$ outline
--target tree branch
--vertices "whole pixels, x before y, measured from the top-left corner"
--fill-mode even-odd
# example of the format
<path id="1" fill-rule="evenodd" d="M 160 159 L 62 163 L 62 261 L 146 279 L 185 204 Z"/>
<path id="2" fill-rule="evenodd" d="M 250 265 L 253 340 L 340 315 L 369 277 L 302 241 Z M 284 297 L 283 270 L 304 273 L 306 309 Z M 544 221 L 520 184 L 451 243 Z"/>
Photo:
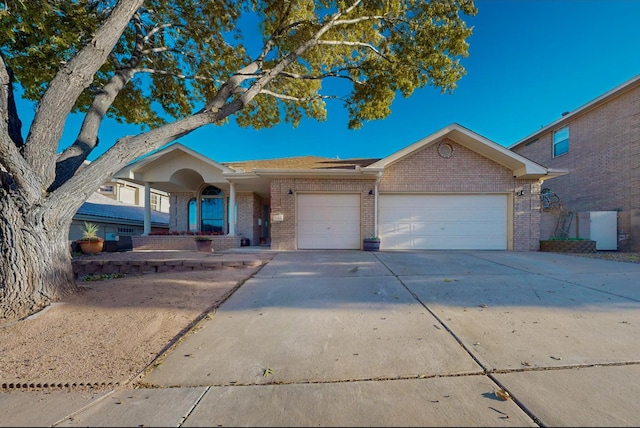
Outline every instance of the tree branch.
<path id="1" fill-rule="evenodd" d="M 271 69 L 263 74 L 256 82 L 252 84 L 250 88 L 241 95 L 239 99 L 243 106 L 248 104 L 257 94 L 261 93 L 268 84 L 307 51 L 318 44 L 321 37 L 333 27 L 334 27 L 341 17 L 355 9 L 360 4 L 362 0 L 356 0 L 352 5 L 343 11 L 339 11 L 333 14 L 326 24 L 322 25 L 315 34 L 303 43 L 281 60 Z M 250 71 L 254 73 L 258 69 Z"/>
<path id="2" fill-rule="evenodd" d="M 191 80 L 197 80 L 218 83 L 219 81 L 215 79 L 208 77 L 204 77 L 196 75 L 186 75 L 170 71 L 164 70 L 144 68 L 139 68 L 132 70 L 135 74 L 140 73 L 145 73 L 163 75 L 172 76 L 180 79 Z"/>
<path id="3" fill-rule="evenodd" d="M 365 47 L 371 50 L 379 56 L 392 63 L 390 59 L 384 55 L 376 48 L 372 45 L 368 43 L 360 42 L 338 41 L 320 40 L 316 43 L 319 45 L 331 45 L 335 46 L 339 45 L 350 46 L 354 46 Z"/>
<path id="4" fill-rule="evenodd" d="M 0 153 L 2 154 L 0 166 L 0 183 L 4 189 L 17 195 L 22 195 L 26 201 L 31 202 L 37 200 L 41 194 L 41 186 L 31 168 L 19 151 L 20 144 L 13 135 L 15 124 L 11 124 L 17 119 L 11 74 L 0 54 Z M 15 112 L 15 119 L 11 118 Z"/>
<path id="5" fill-rule="evenodd" d="M 44 207 L 64 207 L 65 214 L 73 215 L 84 201 L 103 183 L 106 177 L 110 177 L 127 164 L 130 159 L 135 159 L 177 139 L 182 137 L 203 126 L 212 123 L 217 120 L 222 120 L 223 116 L 233 114 L 232 109 L 220 112 L 202 111 L 184 119 L 173 122 L 134 136 L 126 136 L 121 138 L 109 149 L 96 160 L 85 167 L 48 195 Z M 234 103 L 235 108 L 240 108 L 239 103 Z M 65 201 L 64 205 L 61 200 Z"/>
<path id="6" fill-rule="evenodd" d="M 98 134 L 99 128 L 108 110 L 120 92 L 135 75 L 137 65 L 142 61 L 144 44 L 147 39 L 143 35 L 143 28 L 139 15 L 134 13 L 134 23 L 136 30 L 136 42 L 131 58 L 127 64 L 118 68 L 115 74 L 111 79 L 100 91 L 95 97 L 87 112 L 76 141 L 59 156 L 56 163 L 56 173 L 54 181 L 49 187 L 48 191 L 53 191 L 72 176 L 83 163 L 91 152 L 98 144 Z"/>
<path id="7" fill-rule="evenodd" d="M 106 61 L 113 48 L 135 12 L 143 4 L 144 0 L 119 0 L 117 4 L 102 26 L 97 30 L 92 40 L 75 55 L 73 59 L 63 66 L 52 81 L 43 96 L 38 106 L 27 140 L 24 152 L 26 159 L 38 173 L 43 184 L 53 182 L 55 175 L 54 163 L 56 158 L 55 153 L 64 128 L 65 121 L 75 102 L 85 88 L 89 86 L 96 72 Z"/>
<path id="8" fill-rule="evenodd" d="M 327 78 L 341 78 L 346 79 L 356 84 L 364 84 L 362 82 L 351 77 L 351 76 L 340 74 L 340 71 L 347 71 L 350 69 L 356 69 L 359 67 L 354 67 L 350 68 L 345 68 L 338 70 L 334 72 L 330 72 L 319 75 L 303 75 L 295 73 L 285 72 L 281 72 L 280 76 L 287 78 L 306 80 L 319 80 Z"/>
<path id="9" fill-rule="evenodd" d="M 319 95 L 312 97 L 296 97 L 288 95 L 282 94 L 277 93 L 269 90 L 263 89 L 261 92 L 261 94 L 272 96 L 279 99 L 296 102 L 307 102 L 316 100 L 321 99 L 337 99 L 342 101 L 348 104 L 348 101 L 341 97 L 336 96 L 332 95 Z"/>

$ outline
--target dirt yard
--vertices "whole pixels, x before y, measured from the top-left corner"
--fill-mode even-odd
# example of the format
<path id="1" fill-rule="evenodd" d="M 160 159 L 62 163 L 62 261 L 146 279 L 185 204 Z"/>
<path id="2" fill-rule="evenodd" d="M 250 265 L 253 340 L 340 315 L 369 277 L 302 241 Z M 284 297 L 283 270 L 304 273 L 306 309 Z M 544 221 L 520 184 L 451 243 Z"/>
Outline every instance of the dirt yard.
<path id="1" fill-rule="evenodd" d="M 240 285 L 261 267 L 244 266 L 205 270 L 128 276 L 121 278 L 79 283 L 81 291 L 64 301 L 50 306 L 37 314 L 20 321 L 0 321 L 0 386 L 3 390 L 52 388 L 109 388 L 126 385 L 132 381 L 202 318 L 208 316 Z"/>

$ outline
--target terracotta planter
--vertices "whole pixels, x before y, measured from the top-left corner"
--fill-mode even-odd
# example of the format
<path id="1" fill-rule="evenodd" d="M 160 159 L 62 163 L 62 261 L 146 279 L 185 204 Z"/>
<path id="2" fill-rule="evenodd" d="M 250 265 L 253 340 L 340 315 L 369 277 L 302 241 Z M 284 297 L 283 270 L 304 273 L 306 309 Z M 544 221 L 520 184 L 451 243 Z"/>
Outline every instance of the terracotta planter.
<path id="1" fill-rule="evenodd" d="M 211 252 L 212 250 L 212 241 L 210 240 L 196 240 L 197 251 L 202 252 Z"/>
<path id="2" fill-rule="evenodd" d="M 85 254 L 93 254 L 98 253 L 103 251 L 104 240 L 97 240 L 87 241 L 79 240 L 78 242 L 81 251 Z"/>
<path id="3" fill-rule="evenodd" d="M 380 240 L 378 239 L 372 239 L 367 238 L 363 239 L 363 251 L 379 251 L 380 245 Z"/>

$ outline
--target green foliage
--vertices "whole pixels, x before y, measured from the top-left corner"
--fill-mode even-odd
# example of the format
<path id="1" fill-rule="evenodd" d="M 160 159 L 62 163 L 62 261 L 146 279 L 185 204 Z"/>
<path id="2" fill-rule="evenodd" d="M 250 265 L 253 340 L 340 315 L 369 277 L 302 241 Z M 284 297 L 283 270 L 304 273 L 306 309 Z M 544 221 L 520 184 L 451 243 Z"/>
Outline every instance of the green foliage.
<path id="1" fill-rule="evenodd" d="M 184 118 L 211 101 L 229 79 L 254 62 L 258 66 L 247 73 L 226 102 L 239 100 L 243 93 L 254 86 L 261 90 L 234 114 L 239 125 L 265 129 L 286 121 L 296 126 L 306 117 L 321 121 L 326 119 L 328 104 L 337 102 L 349 110 L 349 128 L 360 128 L 365 122 L 389 116 L 395 95 L 409 97 L 416 89 L 431 85 L 450 93 L 466 71 L 459 61 L 468 55 L 467 39 L 472 32 L 463 19 L 477 12 L 472 0 L 364 0 L 360 1 L 298 0 L 214 0 L 147 0 L 121 36 L 108 62 L 103 65 L 76 103 L 74 112 L 86 112 L 95 97 L 117 73 L 131 72 L 133 76 L 107 110 L 107 115 L 121 122 L 155 127 L 170 119 Z M 115 5 L 116 0 L 48 0 L 38 1 L 6 0 L 0 7 L 0 52 L 24 90 L 24 97 L 37 102 L 56 73 L 87 43 Z M 329 22 L 337 11 L 342 12 L 337 24 L 318 35 L 317 31 Z M 272 78 L 263 84 L 256 83 L 270 73 Z M 141 51 L 136 52 L 136 41 L 144 42 Z M 226 123 L 226 117 L 220 117 L 218 124 Z M 136 39 L 136 29 L 141 29 L 140 38 Z"/>
<path id="2" fill-rule="evenodd" d="M 35 101 L 39 100 L 49 81 L 53 78 L 62 64 L 76 54 L 79 48 L 88 42 L 99 23 L 105 10 L 97 0 L 80 0 L 74 1 L 54 0 L 38 1 L 6 0 L 0 7 L 0 51 L 25 91 L 24 98 Z"/>
<path id="3" fill-rule="evenodd" d="M 228 34 L 235 31 L 237 18 L 246 5 L 238 6 L 231 0 L 202 1 L 194 0 L 152 0 L 145 3 L 139 14 L 144 33 L 149 39 L 145 48 L 149 50 L 138 64 L 134 64 L 139 76 L 133 84 L 122 90 L 108 112 L 109 116 L 121 122 L 153 126 L 165 123 L 165 117 L 180 118 L 191 113 L 196 104 L 204 101 L 203 89 L 213 93 L 217 81 L 228 78 L 246 59 L 243 54 L 243 48 L 230 45 L 225 40 Z M 24 98 L 37 102 L 60 67 L 70 61 L 80 48 L 87 44 L 96 30 L 116 3 L 114 0 L 53 0 L 35 1 L 7 0 L 5 7 L 0 6 L 0 51 L 8 65 L 12 68 L 17 80 L 25 90 Z M 114 49 L 112 60 L 102 67 L 76 104 L 75 112 L 86 112 L 96 94 L 112 77 L 117 70 L 130 65 L 137 39 L 133 20 Z M 205 85 L 189 85 L 189 78 L 198 74 L 204 79 Z M 215 68 L 207 65 L 212 60 Z M 154 33 L 153 28 L 163 28 Z"/>
<path id="4" fill-rule="evenodd" d="M 84 282 L 93 281 L 98 281 L 112 279 L 122 278 L 126 276 L 125 274 L 121 273 L 111 273 L 111 274 L 89 275 L 79 278 L 79 280 Z"/>
<path id="5" fill-rule="evenodd" d="M 97 234 L 99 227 L 98 225 L 94 223 L 84 222 L 84 227 L 82 231 L 82 238 L 79 240 L 86 241 L 96 241 L 101 239 Z"/>

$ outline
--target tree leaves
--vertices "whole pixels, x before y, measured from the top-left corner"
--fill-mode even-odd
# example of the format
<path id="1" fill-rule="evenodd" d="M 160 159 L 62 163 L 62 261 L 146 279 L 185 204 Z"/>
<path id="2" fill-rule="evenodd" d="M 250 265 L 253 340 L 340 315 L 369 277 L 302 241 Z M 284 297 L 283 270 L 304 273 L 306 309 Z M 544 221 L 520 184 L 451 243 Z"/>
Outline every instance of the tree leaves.
<path id="1" fill-rule="evenodd" d="M 245 76 L 240 90 L 236 89 L 229 100 L 236 99 L 275 66 L 311 40 L 318 38 L 275 78 L 269 81 L 242 112 L 236 112 L 240 126 L 272 127 L 286 120 L 296 126 L 305 117 L 324 121 L 327 108 L 343 105 L 349 110 L 349 128 L 359 128 L 367 121 L 381 119 L 390 114 L 390 106 L 397 94 L 407 97 L 416 89 L 432 84 L 446 92 L 454 91 L 457 81 L 465 74 L 459 60 L 468 54 L 466 39 L 471 35 L 463 16 L 477 13 L 471 0 L 322 1 L 300 0 L 199 1 L 195 0 L 148 0 L 124 33 L 109 60 L 97 73 L 92 84 L 77 101 L 75 112 L 86 112 L 95 96 L 117 71 L 129 67 L 135 76 L 120 93 L 106 114 L 123 122 L 155 127 L 169 120 L 187 117 L 218 94 L 220 87 L 239 70 L 257 60 L 258 66 L 254 76 Z M 43 2 L 8 0 L 0 10 L 0 48 L 6 62 L 13 70 L 26 99 L 38 101 L 56 73 L 91 37 L 115 4 L 115 0 L 50 0 Z M 337 13 L 344 13 L 319 38 L 316 33 Z M 321 80 L 343 80 L 340 85 L 321 85 Z"/>

